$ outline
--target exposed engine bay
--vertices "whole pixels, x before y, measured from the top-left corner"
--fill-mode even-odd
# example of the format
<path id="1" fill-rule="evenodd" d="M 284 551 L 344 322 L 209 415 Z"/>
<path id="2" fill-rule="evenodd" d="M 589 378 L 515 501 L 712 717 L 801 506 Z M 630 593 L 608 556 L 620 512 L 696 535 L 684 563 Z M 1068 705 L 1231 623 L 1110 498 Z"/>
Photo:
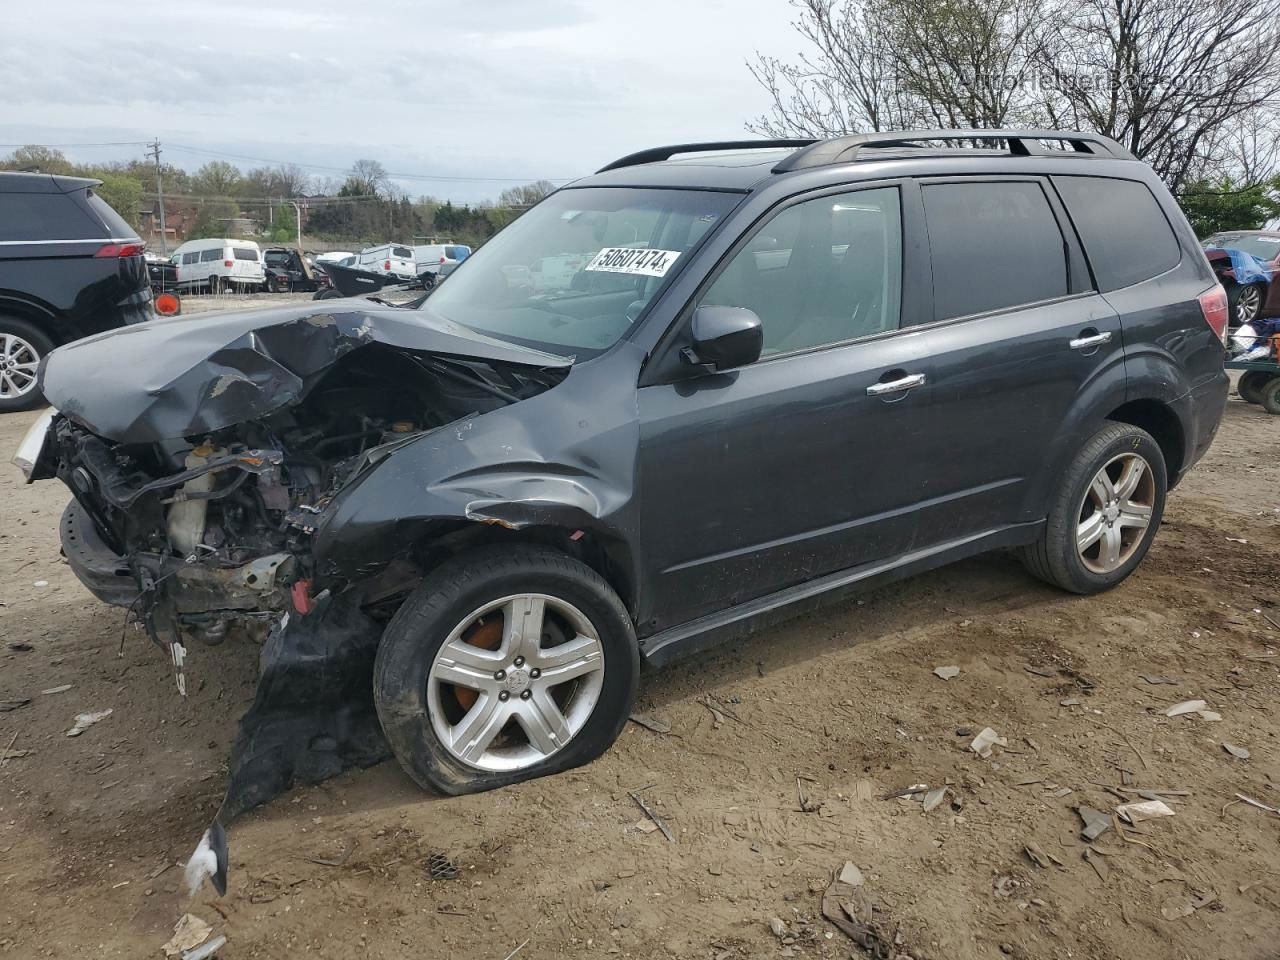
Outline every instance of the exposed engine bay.
<path id="1" fill-rule="evenodd" d="M 416 356 L 376 345 L 352 354 L 329 370 L 301 402 L 258 419 L 193 437 L 142 444 L 113 443 L 63 417 L 54 422 L 59 477 L 68 485 L 108 546 L 126 561 L 139 586 L 138 617 L 158 644 L 194 637 L 210 643 L 221 642 L 231 626 L 242 625 L 260 641 L 283 612 L 309 613 L 318 595 L 310 541 L 325 506 L 342 487 L 396 448 L 448 423 L 500 407 L 545 390 L 556 376 L 477 361 Z"/>
<path id="2" fill-rule="evenodd" d="M 343 540 L 342 498 L 381 470 L 400 470 L 394 455 L 453 430 L 460 439 L 471 420 L 541 394 L 565 379 L 573 361 L 490 338 L 444 321 L 426 322 L 418 311 L 361 303 L 243 314 L 141 325 L 72 343 L 50 354 L 41 373 L 41 387 L 54 408 L 24 441 L 20 455 L 29 481 L 59 477 L 75 495 L 62 520 L 63 551 L 76 576 L 101 600 L 121 606 L 172 659 L 178 692 L 185 696 L 187 651 L 193 642 L 218 643 L 241 631 L 258 649 L 260 680 L 254 704 L 240 721 L 223 802 L 188 867 L 192 890 L 208 878 L 224 894 L 228 859 L 225 829 L 230 820 L 301 780 L 313 782 L 390 756 L 371 697 L 374 654 L 387 619 L 424 573 L 414 538 L 391 535 L 409 499 L 429 487 L 420 465 L 394 474 L 396 496 L 374 498 L 389 518 L 365 539 L 379 544 L 377 563 L 317 558 L 317 542 L 326 530 Z"/>

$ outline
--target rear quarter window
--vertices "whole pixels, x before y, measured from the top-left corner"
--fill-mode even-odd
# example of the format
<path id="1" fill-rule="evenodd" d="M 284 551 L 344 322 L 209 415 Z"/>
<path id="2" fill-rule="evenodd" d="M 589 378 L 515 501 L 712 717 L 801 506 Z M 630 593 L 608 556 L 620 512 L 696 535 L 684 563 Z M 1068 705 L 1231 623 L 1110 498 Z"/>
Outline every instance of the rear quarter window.
<path id="1" fill-rule="evenodd" d="M 395 247 L 392 251 L 392 255 L 398 258 L 413 258 L 413 252 L 407 248 L 403 247 Z"/>
<path id="2" fill-rule="evenodd" d="M 252 261 L 257 262 L 259 259 L 257 251 L 249 248 L 233 248 L 235 259 L 245 261 Z"/>
<path id="3" fill-rule="evenodd" d="M 93 215 L 102 221 L 108 231 L 107 236 L 120 239 L 132 238 L 137 236 L 137 231 L 126 222 L 107 202 L 90 190 L 86 190 L 85 195 L 87 204 Z"/>
<path id="4" fill-rule="evenodd" d="M 1040 183 L 1031 181 L 928 184 L 922 187 L 931 252 L 936 319 L 956 318 L 1059 298 L 1068 294 L 1068 277 L 1065 245 L 1061 229 Z"/>
<path id="5" fill-rule="evenodd" d="M 72 195 L 57 193 L 0 193 L 0 240 L 11 241 L 96 240 L 133 237 L 136 233 L 126 226 L 123 233 L 113 234 L 78 204 Z"/>
<path id="6" fill-rule="evenodd" d="M 1172 227 L 1152 192 L 1142 182 L 1097 177 L 1063 176 L 1052 179 L 1080 236 L 1100 291 L 1107 292 L 1150 279 L 1175 267 L 1181 261 L 1181 251 Z"/>
<path id="7" fill-rule="evenodd" d="M 214 248 L 201 251 L 200 258 L 200 262 L 211 262 L 223 259 L 223 251 L 219 248 Z"/>

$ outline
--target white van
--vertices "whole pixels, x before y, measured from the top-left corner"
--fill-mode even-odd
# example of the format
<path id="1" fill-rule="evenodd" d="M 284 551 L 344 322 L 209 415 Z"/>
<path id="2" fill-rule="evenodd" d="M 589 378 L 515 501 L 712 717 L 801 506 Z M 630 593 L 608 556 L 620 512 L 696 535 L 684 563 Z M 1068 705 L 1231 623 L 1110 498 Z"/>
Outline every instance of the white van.
<path id="1" fill-rule="evenodd" d="M 260 249 L 255 241 L 219 238 L 187 241 L 176 250 L 171 259 L 177 270 L 178 285 L 189 290 L 198 287 L 208 287 L 212 293 L 230 287 L 244 290 L 259 287 L 265 283 L 265 273 Z"/>
<path id="2" fill-rule="evenodd" d="M 356 268 L 367 271 L 394 276 L 401 279 L 412 280 L 418 276 L 413 249 L 401 244 L 383 244 L 360 251 Z"/>
<path id="3" fill-rule="evenodd" d="M 415 246 L 414 251 L 417 275 L 428 272 L 438 274 L 442 273 L 447 274 L 471 254 L 471 247 L 461 244 L 447 243 Z"/>

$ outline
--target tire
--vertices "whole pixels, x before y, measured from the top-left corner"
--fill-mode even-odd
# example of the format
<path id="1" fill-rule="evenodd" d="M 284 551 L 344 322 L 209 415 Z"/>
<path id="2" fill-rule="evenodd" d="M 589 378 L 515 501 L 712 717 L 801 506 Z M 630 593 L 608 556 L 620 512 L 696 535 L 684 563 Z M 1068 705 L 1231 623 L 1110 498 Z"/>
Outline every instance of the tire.
<path id="1" fill-rule="evenodd" d="M 578 767 L 603 753 L 618 736 L 630 712 L 638 682 L 639 656 L 632 623 L 623 603 L 603 579 L 583 563 L 544 546 L 483 547 L 460 555 L 429 574 L 392 618 L 381 640 L 374 667 L 374 698 L 381 724 L 399 764 L 419 786 L 452 795 L 474 793 Z M 548 612 L 527 661 L 511 658 L 521 649 L 504 632 L 514 604 L 525 603 L 521 595 L 540 595 Z M 575 648 L 589 651 L 573 661 L 581 676 L 549 688 L 534 663 L 553 671 L 555 645 L 539 646 L 552 636 L 567 637 L 572 629 Z M 554 716 L 564 721 L 559 738 L 542 734 L 547 749 L 540 749 L 524 718 L 530 711 L 537 716 L 556 690 Z M 447 738 L 489 711 L 504 711 L 485 727 L 499 733 L 491 743 L 482 736 L 450 742 Z M 442 681 L 438 672 L 458 670 L 481 679 L 472 690 Z M 468 651 L 461 660 L 438 655 L 447 647 Z M 502 618 L 473 618 L 490 605 Z M 560 615 L 562 608 L 580 616 L 578 627 Z M 535 610 L 519 606 L 517 616 L 530 616 Z M 488 643 L 477 639 L 488 629 Z M 469 762 L 461 754 L 474 752 Z"/>
<path id="2" fill-rule="evenodd" d="M 326 288 L 318 291 L 313 295 L 313 300 L 317 300 L 338 299 L 342 298 L 342 294 L 338 290 L 331 288 Z"/>
<path id="3" fill-rule="evenodd" d="M 1237 385 L 1237 391 L 1240 397 L 1249 403 L 1256 404 L 1261 403 L 1260 392 L 1264 385 L 1271 379 L 1271 375 L 1262 371 L 1250 370 L 1242 374 Z"/>
<path id="4" fill-rule="evenodd" d="M 1258 401 L 1267 412 L 1274 415 L 1280 415 L 1280 377 L 1274 377 L 1258 389 Z"/>
<path id="5" fill-rule="evenodd" d="M 1037 542 L 1023 549 L 1021 559 L 1032 575 L 1064 590 L 1079 594 L 1096 594 L 1120 584 L 1141 563 L 1160 525 L 1167 491 L 1167 472 L 1162 450 L 1152 437 L 1142 429 L 1126 424 L 1109 422 L 1083 446 L 1063 475 L 1051 501 L 1045 527 Z M 1129 464 L 1137 459 L 1144 464 L 1131 497 L 1122 499 L 1125 509 L 1103 507 L 1094 480 L 1104 468 L 1108 470 L 1117 494 Z M 1085 532 L 1086 522 L 1096 516 L 1099 535 L 1083 552 L 1077 545 L 1077 534 Z M 1110 558 L 1102 552 L 1114 543 L 1119 545 Z M 1139 528 L 1136 521 L 1146 509 L 1146 526 Z"/>
<path id="6" fill-rule="evenodd" d="M 0 413 L 16 412 L 35 408 L 45 402 L 35 379 L 35 372 L 40 360 L 56 346 L 49 336 L 27 320 L 0 314 Z"/>
<path id="7" fill-rule="evenodd" d="M 1242 286 L 1236 285 L 1232 287 L 1229 293 L 1230 314 L 1232 318 L 1232 326 L 1239 326 L 1246 323 L 1250 323 L 1260 315 L 1262 306 L 1265 300 L 1266 292 L 1264 285 L 1256 283 Z"/>

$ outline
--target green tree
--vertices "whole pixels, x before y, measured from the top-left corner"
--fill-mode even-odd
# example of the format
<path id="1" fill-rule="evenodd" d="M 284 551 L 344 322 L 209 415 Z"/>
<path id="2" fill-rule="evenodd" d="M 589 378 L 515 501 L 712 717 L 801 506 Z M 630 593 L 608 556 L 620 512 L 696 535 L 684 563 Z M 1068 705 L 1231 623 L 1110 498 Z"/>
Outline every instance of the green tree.
<path id="1" fill-rule="evenodd" d="M 38 172 L 48 174 L 65 175 L 73 173 L 73 166 L 60 150 L 40 145 L 27 145 L 17 149 L 0 163 L 0 167 L 13 170 Z"/>
<path id="2" fill-rule="evenodd" d="M 102 182 L 95 192 L 135 229 L 139 227 L 139 208 L 142 202 L 143 190 L 142 184 L 136 178 L 123 174 L 104 173 L 99 175 Z"/>
<path id="3" fill-rule="evenodd" d="M 187 233 L 187 240 L 224 237 L 227 232 L 226 220 L 235 217 L 238 212 L 235 205 L 227 201 L 214 201 L 202 203 L 195 220 Z"/>
<path id="4" fill-rule="evenodd" d="M 1199 180 L 1189 183 L 1179 196 L 1181 206 L 1198 237 L 1203 238 L 1218 232 L 1259 228 L 1269 220 L 1280 214 L 1280 204 L 1274 198 L 1274 192 L 1280 185 L 1274 179 L 1271 183 L 1241 187 L 1227 175 L 1214 180 Z"/>
<path id="5" fill-rule="evenodd" d="M 215 197 L 227 197 L 235 195 L 243 184 L 244 179 L 239 169 L 234 165 L 226 161 L 216 160 L 204 164 L 192 178 L 191 185 L 194 192 L 202 196 Z"/>

